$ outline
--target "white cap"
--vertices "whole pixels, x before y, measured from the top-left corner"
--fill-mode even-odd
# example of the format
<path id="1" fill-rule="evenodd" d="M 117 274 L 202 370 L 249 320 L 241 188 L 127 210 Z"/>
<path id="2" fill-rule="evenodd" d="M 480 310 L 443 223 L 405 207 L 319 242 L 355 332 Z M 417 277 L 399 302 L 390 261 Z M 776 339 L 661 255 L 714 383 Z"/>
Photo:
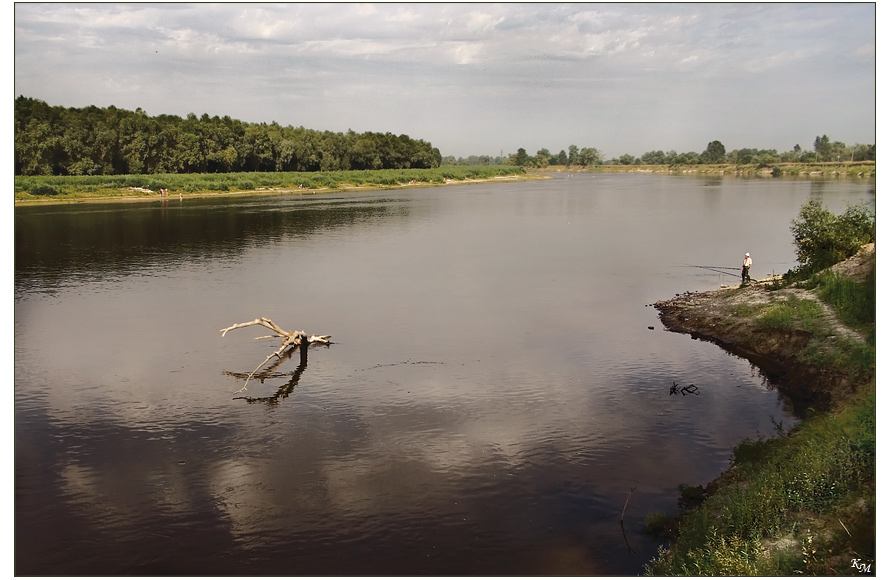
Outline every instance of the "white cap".
<path id="1" fill-rule="evenodd" d="M 748 257 L 751 255 L 748 253 L 746 253 L 745 256 Z"/>

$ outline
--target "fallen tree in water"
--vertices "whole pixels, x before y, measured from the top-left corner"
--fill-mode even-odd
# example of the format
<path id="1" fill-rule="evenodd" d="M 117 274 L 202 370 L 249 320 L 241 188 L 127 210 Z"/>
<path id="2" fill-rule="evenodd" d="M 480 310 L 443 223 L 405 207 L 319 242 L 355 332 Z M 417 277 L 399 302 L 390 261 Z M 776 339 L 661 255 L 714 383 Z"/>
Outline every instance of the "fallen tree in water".
<path id="1" fill-rule="evenodd" d="M 269 319 L 263 316 L 252 321 L 234 324 L 229 327 L 220 330 L 223 337 L 231 330 L 257 325 L 263 326 L 273 331 L 276 335 L 270 335 L 254 338 L 258 340 L 277 337 L 282 339 L 281 347 L 269 355 L 247 377 L 244 385 L 236 394 L 244 391 L 255 374 L 274 357 L 279 357 L 288 350 L 299 347 L 304 350 L 311 344 L 329 344 L 330 335 L 308 335 L 303 331 L 286 331 Z"/>

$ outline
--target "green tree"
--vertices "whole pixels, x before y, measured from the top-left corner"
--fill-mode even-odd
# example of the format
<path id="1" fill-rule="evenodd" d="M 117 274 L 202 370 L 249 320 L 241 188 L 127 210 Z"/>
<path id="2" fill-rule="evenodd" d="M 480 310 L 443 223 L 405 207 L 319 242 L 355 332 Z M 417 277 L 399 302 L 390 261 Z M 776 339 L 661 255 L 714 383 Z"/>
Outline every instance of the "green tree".
<path id="1" fill-rule="evenodd" d="M 568 151 L 568 165 L 580 165 L 579 158 L 579 150 L 578 146 L 573 144 L 569 146 Z"/>
<path id="2" fill-rule="evenodd" d="M 233 145 L 229 145 L 226 149 L 212 152 L 208 156 L 208 164 L 212 172 L 225 172 L 223 173 L 233 172 L 238 165 L 238 153 Z"/>
<path id="3" fill-rule="evenodd" d="M 525 166 L 529 165 L 530 160 L 529 156 L 524 148 L 519 148 L 515 154 L 510 155 L 510 165 Z"/>
<path id="4" fill-rule="evenodd" d="M 851 149 L 851 161 L 875 161 L 876 157 L 875 152 L 875 145 L 861 144 L 855 144 Z"/>
<path id="5" fill-rule="evenodd" d="M 585 147 L 580 150 L 578 157 L 578 164 L 584 166 L 588 167 L 592 165 L 602 164 L 601 154 L 596 148 Z"/>
<path id="6" fill-rule="evenodd" d="M 55 147 L 57 140 L 49 123 L 33 119 L 23 130 L 16 132 L 14 150 L 16 170 L 21 174 L 28 175 L 53 175 L 53 169 L 55 153 Z"/>
<path id="7" fill-rule="evenodd" d="M 708 143 L 706 150 L 700 155 L 702 163 L 724 163 L 726 153 L 724 145 L 719 141 L 715 140 Z"/>
<path id="8" fill-rule="evenodd" d="M 660 150 L 656 151 L 652 151 L 644 153 L 640 158 L 642 163 L 648 165 L 661 165 L 666 163 L 666 157 L 664 152 Z"/>
<path id="9" fill-rule="evenodd" d="M 839 141 L 835 141 L 830 144 L 829 151 L 829 159 L 833 161 L 842 161 L 846 159 L 850 159 L 850 155 L 847 147 L 845 143 Z"/>
<path id="10" fill-rule="evenodd" d="M 863 244 L 876 241 L 875 214 L 863 203 L 850 206 L 839 217 L 823 207 L 819 201 L 811 200 L 802 206 L 798 219 L 792 220 L 791 229 L 797 249 L 798 261 L 805 272 L 815 272 L 831 266 L 854 255 Z"/>
<path id="11" fill-rule="evenodd" d="M 627 153 L 622 155 L 618 158 L 618 162 L 623 165 L 633 165 L 635 159 L 633 155 Z"/>
<path id="12" fill-rule="evenodd" d="M 686 165 L 695 165 L 701 163 L 701 159 L 699 154 L 695 152 L 685 152 L 677 155 L 675 159 L 675 164 Z"/>
<path id="13" fill-rule="evenodd" d="M 830 141 L 827 135 L 823 135 L 822 137 L 817 136 L 814 142 L 814 149 L 817 161 L 822 160 L 830 159 L 830 148 L 831 146 Z"/>

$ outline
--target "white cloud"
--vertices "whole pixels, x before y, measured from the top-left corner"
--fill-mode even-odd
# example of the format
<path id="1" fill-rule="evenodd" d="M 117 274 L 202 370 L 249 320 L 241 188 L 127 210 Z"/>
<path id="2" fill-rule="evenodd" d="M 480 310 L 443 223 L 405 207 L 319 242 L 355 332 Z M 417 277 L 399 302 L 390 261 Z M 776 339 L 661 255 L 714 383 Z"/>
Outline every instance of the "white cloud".
<path id="1" fill-rule="evenodd" d="M 872 61 L 876 58 L 875 46 L 874 42 L 857 47 L 852 53 L 853 57 L 858 60 Z"/>
<path id="2" fill-rule="evenodd" d="M 471 64 L 477 62 L 482 52 L 482 46 L 480 43 L 470 42 L 461 42 L 459 43 L 455 43 L 450 47 L 455 63 L 462 65 Z"/>
<path id="3" fill-rule="evenodd" d="M 659 95 L 684 95 L 684 87 L 698 87 L 695 99 L 716 100 L 731 90 L 741 117 L 770 107 L 764 95 L 803 92 L 807 77 L 843 77 L 844 83 L 822 83 L 826 99 L 798 104 L 792 124 L 805 135 L 788 134 L 783 141 L 796 142 L 819 130 L 812 120 L 832 115 L 827 103 L 843 101 L 850 92 L 872 96 L 859 105 L 860 120 L 841 141 L 873 142 L 874 118 L 875 9 L 867 4 L 589 4 L 553 3 L 509 4 L 123 4 L 16 4 L 15 11 L 16 92 L 66 106 L 104 105 L 131 106 L 133 87 L 150 87 L 165 77 L 186 80 L 195 88 L 214 87 L 213 91 L 153 91 L 139 99 L 146 111 L 173 114 L 205 111 L 262 121 L 260 114 L 284 123 L 338 131 L 359 125 L 428 140 L 447 153 L 468 154 L 542 146 L 561 138 L 606 150 L 648 148 L 640 140 L 665 112 L 639 103 L 660 100 L 645 93 L 658 86 Z M 665 148 L 697 150 L 721 130 L 689 117 Z M 723 142 L 757 143 L 756 127 L 748 125 L 745 135 L 727 119 Z M 675 101 L 661 107 L 693 115 L 696 108 Z M 239 99 L 218 88 L 238 83 Z M 522 136 L 530 124 L 533 128 L 540 145 Z M 336 101 L 307 98 L 325 92 Z M 438 115 L 452 115 L 448 123 L 439 123 Z M 262 101 L 264 113 L 248 104 Z M 782 147 L 781 143 L 759 143 L 763 147 Z M 301 99 L 299 110 L 287 105 Z"/>
<path id="4" fill-rule="evenodd" d="M 489 32 L 499 24 L 504 21 L 504 16 L 496 17 L 488 13 L 477 11 L 475 11 L 470 13 L 467 19 L 467 29 L 471 32 L 478 34 Z"/>

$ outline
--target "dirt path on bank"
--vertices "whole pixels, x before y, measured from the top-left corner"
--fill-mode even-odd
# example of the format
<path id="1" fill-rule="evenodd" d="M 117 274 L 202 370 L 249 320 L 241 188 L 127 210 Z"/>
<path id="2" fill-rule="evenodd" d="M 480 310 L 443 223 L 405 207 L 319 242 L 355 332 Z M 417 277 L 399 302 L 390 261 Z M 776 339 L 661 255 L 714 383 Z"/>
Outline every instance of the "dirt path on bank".
<path id="1" fill-rule="evenodd" d="M 773 280 L 767 279 L 748 284 L 699 293 L 687 293 L 671 299 L 654 303 L 667 330 L 689 334 L 694 338 L 716 343 L 730 352 L 748 359 L 759 366 L 788 395 L 824 406 L 847 395 L 853 388 L 848 377 L 802 360 L 798 355 L 805 348 L 827 351 L 848 341 L 864 343 L 866 338 L 842 322 L 832 307 L 822 302 L 814 291 L 792 287 L 772 291 L 766 286 Z M 821 311 L 812 325 L 804 327 L 798 324 L 774 328 L 764 324 L 760 316 L 775 305 L 796 304 L 801 300 L 813 301 Z M 873 244 L 868 244 L 854 257 L 831 268 L 839 274 L 862 280 L 870 269 L 875 249 Z"/>

